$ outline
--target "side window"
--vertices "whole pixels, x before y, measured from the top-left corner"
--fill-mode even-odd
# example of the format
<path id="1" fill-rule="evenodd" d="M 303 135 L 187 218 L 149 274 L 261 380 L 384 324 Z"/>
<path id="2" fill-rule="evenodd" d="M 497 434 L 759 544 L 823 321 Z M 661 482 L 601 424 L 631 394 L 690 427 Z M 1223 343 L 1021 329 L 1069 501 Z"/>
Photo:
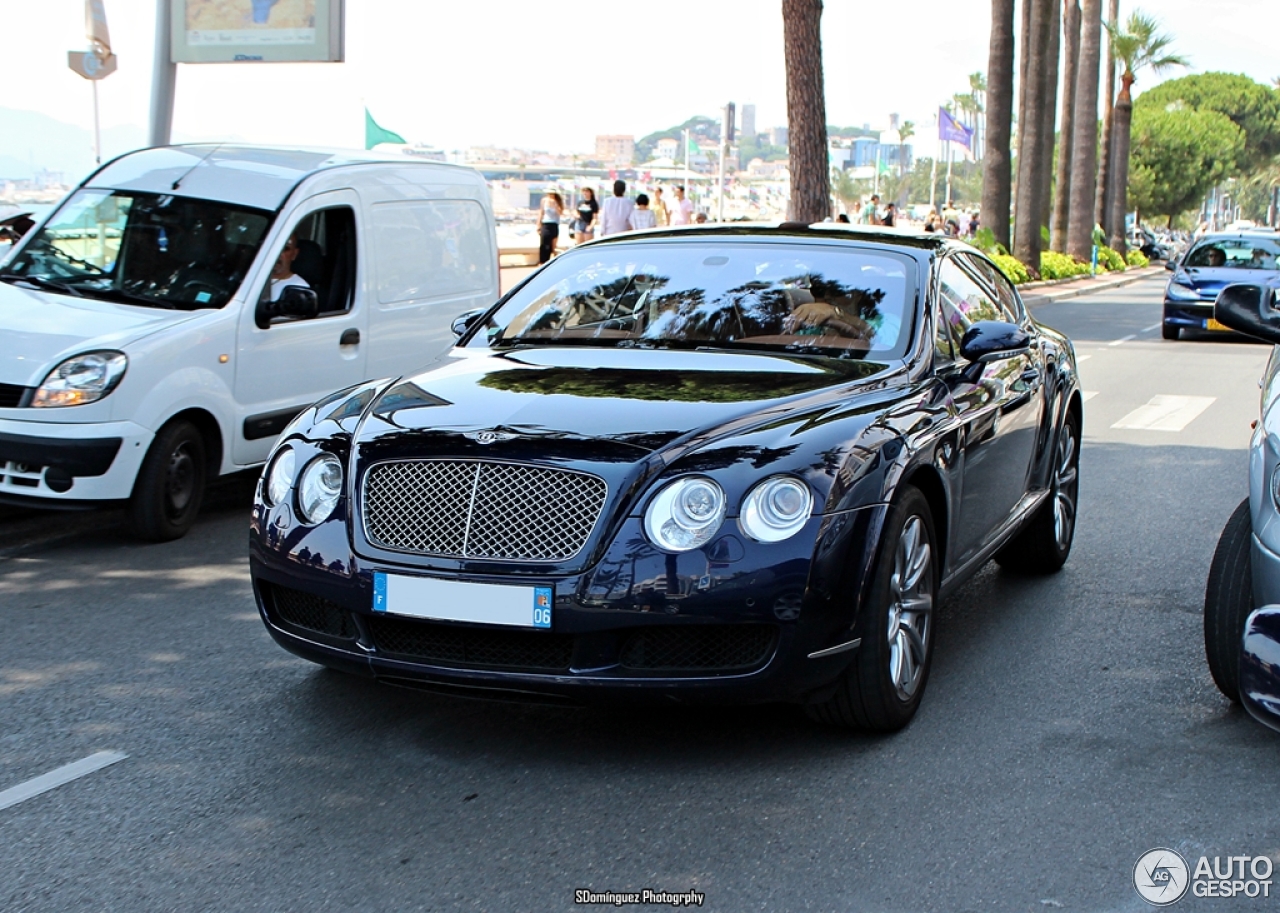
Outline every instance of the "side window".
<path id="1" fill-rule="evenodd" d="M 481 205 L 473 200 L 415 200 L 378 204 L 373 207 L 374 258 L 377 266 L 378 302 L 386 306 L 401 302 L 482 293 L 494 287 L 495 259 L 492 230 Z"/>
<path id="2" fill-rule="evenodd" d="M 1026 319 L 1025 309 L 1011 282 L 1007 278 L 994 264 L 983 258 L 967 254 L 961 254 L 963 261 L 996 292 L 999 304 L 1008 316 L 1004 318 L 1010 322 L 1021 323 Z"/>
<path id="3" fill-rule="evenodd" d="M 971 323 L 993 320 L 1000 321 L 1009 319 L 990 292 L 962 269 L 951 259 L 946 259 L 939 268 L 939 293 L 944 306 L 944 314 L 949 306 L 961 323 L 961 336 Z"/>
<path id="4" fill-rule="evenodd" d="M 265 301 L 277 301 L 285 288 L 292 286 L 308 288 L 316 293 L 320 317 L 338 315 L 348 312 L 353 304 L 356 270 L 356 235 L 355 214 L 350 207 L 340 206 L 315 211 L 301 218 L 291 230 L 278 254 L 269 279 L 261 293 Z"/>

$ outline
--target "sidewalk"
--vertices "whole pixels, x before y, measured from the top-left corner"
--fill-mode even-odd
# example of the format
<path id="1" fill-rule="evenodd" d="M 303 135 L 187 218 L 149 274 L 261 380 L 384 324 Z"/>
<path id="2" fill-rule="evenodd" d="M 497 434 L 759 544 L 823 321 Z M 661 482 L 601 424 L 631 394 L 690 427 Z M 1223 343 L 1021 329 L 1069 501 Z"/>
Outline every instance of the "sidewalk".
<path id="1" fill-rule="evenodd" d="M 1083 277 L 1066 281 L 1034 282 L 1016 286 L 1027 307 L 1034 307 L 1125 286 L 1145 279 L 1164 276 L 1166 272 L 1163 266 L 1153 266 L 1142 268 L 1131 268 L 1119 274 L 1103 273 L 1095 277 Z"/>

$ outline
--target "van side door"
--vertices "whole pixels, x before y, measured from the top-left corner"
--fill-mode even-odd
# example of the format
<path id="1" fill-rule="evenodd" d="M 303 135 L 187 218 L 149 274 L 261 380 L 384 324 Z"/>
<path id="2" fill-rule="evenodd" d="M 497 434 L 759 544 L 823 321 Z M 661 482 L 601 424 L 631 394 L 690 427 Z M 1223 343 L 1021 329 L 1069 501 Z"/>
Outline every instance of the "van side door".
<path id="1" fill-rule="evenodd" d="M 312 196 L 278 222 L 264 251 L 238 327 L 234 389 L 237 411 L 233 456 L 236 464 L 247 465 L 264 461 L 276 437 L 292 417 L 322 396 L 365 379 L 368 308 L 363 289 L 364 262 L 359 201 L 354 191 L 342 190 Z M 279 298 L 287 285 L 300 285 L 316 294 L 318 312 L 315 316 L 265 318 L 267 303 Z"/>

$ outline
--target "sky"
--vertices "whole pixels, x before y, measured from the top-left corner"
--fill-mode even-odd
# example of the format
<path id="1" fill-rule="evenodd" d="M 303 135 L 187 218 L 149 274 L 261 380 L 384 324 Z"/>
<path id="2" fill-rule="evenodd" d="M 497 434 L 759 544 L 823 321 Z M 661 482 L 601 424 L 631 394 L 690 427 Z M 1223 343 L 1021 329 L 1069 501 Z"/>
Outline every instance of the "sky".
<path id="1" fill-rule="evenodd" d="M 519 0 L 349 0 L 346 24 L 346 61 L 339 64 L 181 64 L 178 69 L 173 129 L 176 139 L 363 147 L 364 105 L 382 125 L 411 141 L 451 150 L 474 145 L 497 145 L 563 152 L 592 151 L 596 134 L 645 135 L 699 114 L 717 117 L 723 103 L 756 104 L 758 130 L 786 123 L 781 0 L 603 0 L 550 4 Z M 821 26 L 828 123 L 886 128 L 890 111 L 925 126 L 952 93 L 968 91 L 968 73 L 987 69 L 990 0 L 826 0 Z M 83 0 L 0 0 L 0 34 L 5 35 L 5 80 L 0 92 L 0 107 L 31 110 L 92 128 L 92 87 L 67 67 L 66 52 L 85 49 Z M 1157 16 L 1196 72 L 1226 70 L 1269 83 L 1280 71 L 1273 44 L 1280 31 L 1280 2 L 1266 0 L 1146 0 L 1145 9 Z M 120 69 L 99 84 L 102 127 L 148 124 L 156 0 L 103 0 Z M 1137 91 L 1157 80 L 1140 73 Z M 1122 19 L 1136 6 L 1121 0 Z"/>

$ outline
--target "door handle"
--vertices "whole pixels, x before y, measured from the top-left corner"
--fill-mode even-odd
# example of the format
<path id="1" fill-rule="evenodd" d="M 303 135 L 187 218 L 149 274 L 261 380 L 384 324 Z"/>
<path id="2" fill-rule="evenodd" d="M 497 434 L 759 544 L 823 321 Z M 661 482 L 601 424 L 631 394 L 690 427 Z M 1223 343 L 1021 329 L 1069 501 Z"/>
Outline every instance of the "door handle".
<path id="1" fill-rule="evenodd" d="M 360 334 L 359 329 L 351 328 L 344 331 L 340 338 L 340 346 L 357 345 L 360 341 Z"/>

